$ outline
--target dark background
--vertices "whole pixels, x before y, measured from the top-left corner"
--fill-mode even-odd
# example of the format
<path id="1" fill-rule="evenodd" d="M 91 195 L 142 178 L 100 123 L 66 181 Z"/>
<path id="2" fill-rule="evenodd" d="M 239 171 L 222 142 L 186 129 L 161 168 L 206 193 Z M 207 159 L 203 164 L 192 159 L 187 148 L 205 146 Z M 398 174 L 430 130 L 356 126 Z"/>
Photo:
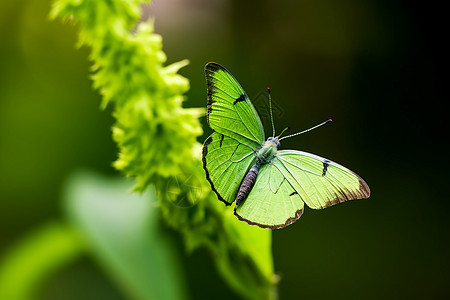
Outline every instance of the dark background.
<path id="1" fill-rule="evenodd" d="M 308 151 L 336 161 L 355 171 L 367 181 L 372 191 L 371 199 L 349 202 L 320 211 L 307 210 L 296 224 L 273 233 L 273 247 L 276 271 L 282 278 L 279 287 L 280 298 L 319 299 L 341 298 L 356 299 L 434 299 L 450 297 L 449 280 L 449 200 L 447 168 L 448 112 L 444 107 L 447 49 L 444 45 L 448 37 L 445 10 L 436 2 L 331 0 L 315 1 L 206 1 L 156 0 L 144 7 L 146 14 L 154 17 L 156 29 L 164 38 L 164 49 L 171 63 L 188 57 L 192 63 L 180 72 L 192 81 L 185 105 L 191 107 L 206 106 L 206 91 L 203 67 L 208 61 L 216 61 L 231 71 L 264 114 L 265 88 L 271 87 L 274 104 L 279 109 L 275 119 L 277 132 L 289 125 L 292 133 L 308 128 L 331 117 L 334 122 L 307 134 L 283 141 L 281 148 Z M 111 139 L 112 118 L 109 111 L 99 111 L 100 96 L 92 90 L 89 75 L 88 48 L 75 49 L 76 29 L 59 21 L 52 22 L 48 20 L 49 1 L 22 0 L 0 2 L 0 254 L 5 251 L 25 234 L 45 221 L 61 218 L 60 195 L 65 178 L 78 167 L 86 167 L 105 173 L 118 173 L 110 166 L 118 151 Z M 59 299 L 58 290 L 72 291 L 73 298 L 82 289 L 84 299 L 119 299 L 123 298 L 101 269 L 87 257 L 51 280 L 43 289 L 47 299 Z M 222 298 L 234 296 L 216 273 L 210 259 L 200 250 L 184 257 L 192 299 Z M 211 132 L 204 119 L 205 138 Z"/>

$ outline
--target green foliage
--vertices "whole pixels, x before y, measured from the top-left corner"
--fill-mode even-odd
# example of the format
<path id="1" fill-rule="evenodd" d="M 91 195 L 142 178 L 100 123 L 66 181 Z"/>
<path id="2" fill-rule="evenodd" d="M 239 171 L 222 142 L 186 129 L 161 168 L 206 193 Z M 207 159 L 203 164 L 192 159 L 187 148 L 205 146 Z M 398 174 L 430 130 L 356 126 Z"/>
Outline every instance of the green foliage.
<path id="1" fill-rule="evenodd" d="M 55 1 L 51 16 L 74 16 L 81 26 L 79 45 L 88 44 L 92 50 L 90 57 L 94 62 L 93 69 L 94 87 L 100 90 L 103 97 L 102 107 L 113 101 L 115 105 L 114 115 L 117 121 L 113 129 L 114 137 L 120 148 L 120 155 L 114 166 L 137 180 L 136 190 L 143 191 L 160 176 L 166 178 L 178 174 L 192 158 L 192 149 L 197 137 L 203 133 L 198 118 L 203 113 L 203 109 L 181 109 L 181 104 L 185 98 L 181 95 L 189 89 L 189 83 L 187 79 L 177 74 L 178 69 L 187 64 L 186 60 L 167 67 L 162 67 L 167 58 L 162 50 L 162 37 L 153 33 L 153 26 L 151 22 L 143 23 L 138 26 L 135 34 L 128 33 L 139 18 L 140 12 L 138 3 L 142 1 L 87 1 Z M 175 149 L 178 151 L 161 151 L 161 149 Z"/>
<path id="2" fill-rule="evenodd" d="M 61 268 L 76 259 L 84 250 L 84 244 L 78 233 L 69 226 L 55 222 L 51 222 L 30 233 L 27 237 L 23 239 L 4 256 L 0 265 L 0 299 L 5 299 L 24 300 L 35 299 L 36 292 L 45 279 L 52 275 Z"/>
<path id="3" fill-rule="evenodd" d="M 189 88 L 189 81 L 176 73 L 186 61 L 163 67 L 166 57 L 162 49 L 162 38 L 154 33 L 152 23 L 144 22 L 133 28 L 140 16 L 139 1 L 111 0 L 59 0 L 54 2 L 51 16 L 79 21 L 80 30 L 79 39 L 81 45 L 88 45 L 92 49 L 90 59 L 94 62 L 93 69 L 94 86 L 103 94 L 102 107 L 114 102 L 114 116 L 116 120 L 113 130 L 113 136 L 120 149 L 119 159 L 114 163 L 115 167 L 136 180 L 135 190 L 144 192 L 151 184 L 155 185 L 163 218 L 171 227 L 181 232 L 189 249 L 204 245 L 211 250 L 214 260 L 225 280 L 244 297 L 251 299 L 267 299 L 275 297 L 274 288 L 276 281 L 273 271 L 271 248 L 271 231 L 253 227 L 239 221 L 232 215 L 232 211 L 219 202 L 206 181 L 200 160 L 201 146 L 196 140 L 202 131 L 198 118 L 205 113 L 203 109 L 182 109 L 183 95 Z"/>
<path id="4" fill-rule="evenodd" d="M 33 232 L 13 247 L 0 264 L 0 299 L 26 300 L 35 299 L 43 282 L 65 266 L 87 252 L 92 255 L 130 299 L 168 299 L 186 299 L 186 287 L 174 245 L 162 230 L 159 220 L 154 189 L 149 189 L 143 194 L 129 193 L 133 184 L 130 180 L 105 178 L 89 172 L 78 172 L 70 177 L 64 190 L 63 204 L 70 224 L 50 223 Z"/>

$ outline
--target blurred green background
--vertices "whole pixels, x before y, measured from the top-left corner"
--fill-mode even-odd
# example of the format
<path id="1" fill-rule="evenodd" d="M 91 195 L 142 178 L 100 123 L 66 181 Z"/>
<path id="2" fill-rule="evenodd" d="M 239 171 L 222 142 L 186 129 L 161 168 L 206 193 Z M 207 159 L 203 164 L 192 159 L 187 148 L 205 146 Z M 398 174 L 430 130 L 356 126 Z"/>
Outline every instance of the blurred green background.
<path id="1" fill-rule="evenodd" d="M 180 72 L 192 81 L 186 107 L 206 106 L 206 91 L 203 67 L 209 61 L 216 61 L 230 70 L 244 87 L 259 109 L 264 111 L 265 88 L 271 87 L 273 100 L 277 109 L 275 123 L 278 130 L 290 125 L 292 132 L 302 130 L 331 117 L 334 123 L 306 135 L 284 141 L 281 147 L 304 150 L 335 160 L 360 174 L 371 185 L 371 199 L 342 204 L 322 211 L 307 210 L 296 224 L 273 233 L 273 247 L 276 272 L 282 276 L 279 288 L 280 298 L 319 299 L 339 298 L 358 299 L 425 299 L 450 297 L 449 278 L 449 200 L 446 149 L 448 133 L 443 133 L 448 117 L 444 108 L 443 61 L 448 52 L 442 45 L 444 38 L 444 10 L 436 5 L 397 0 L 293 1 L 155 0 L 152 4 L 143 6 L 144 14 L 155 18 L 156 32 L 163 35 L 165 51 L 171 63 L 186 58 L 192 63 Z M 111 139 L 112 118 L 109 110 L 99 111 L 100 95 L 92 90 L 86 48 L 76 49 L 76 28 L 58 21 L 48 21 L 50 1 L 26 0 L 0 1 L 0 254 L 5 254 L 28 233 L 49 221 L 62 219 L 61 198 L 65 180 L 77 169 L 86 168 L 107 174 L 118 174 L 111 166 L 118 151 Z M 40 288 L 39 297 L 43 299 L 126 299 L 102 268 L 86 254 L 54 275 Z M 188 256 L 174 233 L 170 233 L 178 245 L 191 299 L 226 299 L 234 295 L 216 273 L 210 258 L 201 249 Z M 211 131 L 204 120 L 205 138 Z"/>

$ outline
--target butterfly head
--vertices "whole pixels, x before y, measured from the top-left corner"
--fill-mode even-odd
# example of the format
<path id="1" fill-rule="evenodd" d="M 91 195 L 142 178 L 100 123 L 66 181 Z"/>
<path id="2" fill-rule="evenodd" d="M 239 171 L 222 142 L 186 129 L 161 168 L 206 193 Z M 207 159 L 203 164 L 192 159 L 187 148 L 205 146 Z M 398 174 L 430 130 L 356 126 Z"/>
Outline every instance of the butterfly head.
<path id="1" fill-rule="evenodd" d="M 269 137 L 267 140 L 267 142 L 271 142 L 274 143 L 277 149 L 279 148 L 280 144 L 278 137 Z"/>

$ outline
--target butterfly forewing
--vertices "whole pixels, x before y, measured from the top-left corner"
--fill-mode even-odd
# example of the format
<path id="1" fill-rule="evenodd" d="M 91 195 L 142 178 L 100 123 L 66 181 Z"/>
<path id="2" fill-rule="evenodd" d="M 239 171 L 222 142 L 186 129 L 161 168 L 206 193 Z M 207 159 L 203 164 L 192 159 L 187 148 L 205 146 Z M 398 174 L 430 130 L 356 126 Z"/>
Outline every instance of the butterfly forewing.
<path id="1" fill-rule="evenodd" d="M 254 150 L 261 146 L 264 140 L 264 134 L 261 122 L 247 95 L 234 77 L 223 67 L 215 63 L 208 63 L 205 68 L 207 84 L 208 104 L 207 120 L 210 126 L 215 132 L 205 142 L 203 148 L 203 166 L 207 174 L 207 178 L 219 199 L 229 205 L 235 200 L 237 191 L 243 178 L 255 161 Z"/>
<path id="2" fill-rule="evenodd" d="M 214 131 L 220 133 L 254 149 L 260 146 L 265 141 L 264 134 L 261 122 L 254 108 L 245 92 L 235 78 L 223 67 L 215 63 L 208 63 L 205 68 L 207 84 L 208 101 L 207 108 L 208 112 L 207 119 L 210 126 Z"/>

